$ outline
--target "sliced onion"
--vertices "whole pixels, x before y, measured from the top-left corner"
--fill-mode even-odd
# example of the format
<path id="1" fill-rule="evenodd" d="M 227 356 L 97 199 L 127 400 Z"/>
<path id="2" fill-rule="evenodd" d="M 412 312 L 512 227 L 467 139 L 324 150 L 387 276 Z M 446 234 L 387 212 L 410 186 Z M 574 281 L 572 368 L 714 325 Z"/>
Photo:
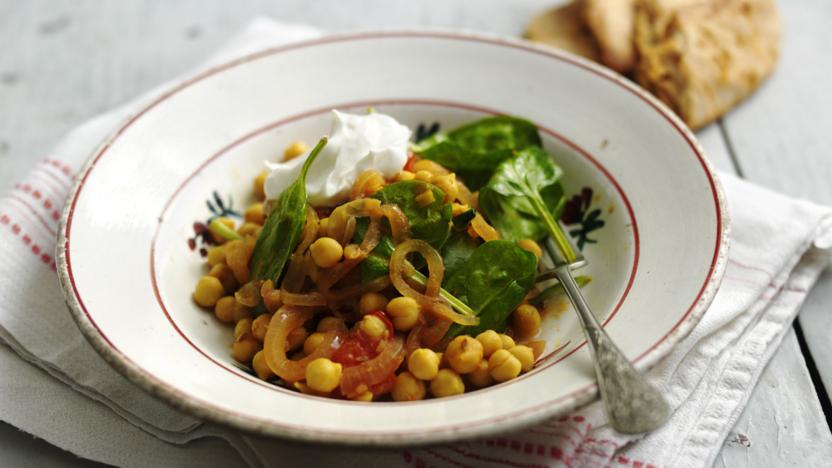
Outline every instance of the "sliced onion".
<path id="1" fill-rule="evenodd" d="M 342 374 L 340 385 L 341 393 L 348 397 L 358 394 L 363 386 L 367 391 L 374 385 L 381 383 L 396 371 L 405 358 L 404 342 L 401 337 L 396 337 L 392 340 L 385 341 L 381 352 L 374 358 L 357 365 L 345 368 Z"/>
<path id="2" fill-rule="evenodd" d="M 265 337 L 264 348 L 266 364 L 278 377 L 291 384 L 305 378 L 306 365 L 315 359 L 322 357 L 330 358 L 343 340 L 344 332 L 339 330 L 332 330 L 325 333 L 323 342 L 312 353 L 300 360 L 292 360 L 287 357 L 285 349 L 288 335 L 294 330 L 303 326 L 312 316 L 312 312 L 291 306 L 283 306 L 272 317 Z"/>
<path id="3" fill-rule="evenodd" d="M 260 289 L 260 294 L 263 300 L 264 305 L 269 312 L 272 313 L 282 306 L 282 302 L 279 290 L 276 290 L 272 281 L 267 279 L 262 285 Z"/>
<path id="4" fill-rule="evenodd" d="M 296 254 L 305 252 L 316 239 L 318 235 L 319 222 L 319 218 L 316 211 L 311 206 L 307 205 L 307 215 L 302 233 L 301 241 L 298 244 L 294 252 Z"/>
<path id="5" fill-rule="evenodd" d="M 485 241 L 499 240 L 500 238 L 498 231 L 489 224 L 486 221 L 478 212 L 470 223 L 470 225 L 474 232 Z"/>
<path id="6" fill-rule="evenodd" d="M 291 256 L 286 273 L 281 282 L 281 291 L 296 292 L 300 291 L 306 278 L 308 270 L 308 266 L 311 262 L 311 255 L 306 253 L 303 254 L 295 253 Z"/>
<path id="7" fill-rule="evenodd" d="M 245 284 L 234 294 L 236 301 L 241 304 L 248 307 L 254 307 L 259 304 L 261 297 L 260 291 L 263 281 L 259 280 L 257 281 L 252 281 Z"/>
<path id="8" fill-rule="evenodd" d="M 327 299 L 320 293 L 315 291 L 304 293 L 293 293 L 285 290 L 280 290 L 280 297 L 284 304 L 295 306 L 318 307 L 327 305 Z"/>
<path id="9" fill-rule="evenodd" d="M 326 296 L 327 300 L 341 302 L 362 295 L 368 292 L 376 292 L 384 290 L 391 284 L 389 277 L 383 276 L 366 283 L 357 284 L 352 286 L 345 287 L 341 289 L 329 292 Z"/>
<path id="10" fill-rule="evenodd" d="M 450 321 L 442 319 L 435 319 L 432 324 L 421 323 L 416 325 L 408 334 L 405 345 L 407 355 L 419 348 L 433 348 L 444 337 L 451 325 Z"/>
<path id="11" fill-rule="evenodd" d="M 394 244 L 397 244 L 409 238 L 410 234 L 409 229 L 409 221 L 400 208 L 396 205 L 382 205 L 381 209 L 384 217 L 387 218 L 391 228 L 391 233 Z"/>
<path id="12" fill-rule="evenodd" d="M 398 245 L 391 256 L 389 268 L 391 282 L 401 295 L 410 297 L 418 302 L 423 310 L 429 311 L 434 317 L 447 319 L 452 322 L 467 326 L 479 324 L 478 317 L 455 312 L 439 295 L 441 284 L 444 274 L 444 267 L 441 257 L 437 251 L 424 241 L 416 239 L 410 239 Z M 410 276 L 414 271 L 412 266 L 407 260 L 407 255 L 414 252 L 422 255 L 427 263 L 428 275 L 424 293 L 418 291 L 408 283 L 404 276 Z"/>
<path id="13" fill-rule="evenodd" d="M 359 197 L 372 195 L 374 193 L 384 185 L 384 179 L 380 172 L 373 169 L 362 171 L 359 175 L 358 175 L 351 189 L 350 199 L 358 199 Z"/>
<path id="14" fill-rule="evenodd" d="M 457 179 L 457 184 L 458 190 L 457 199 L 463 204 L 465 204 L 474 209 L 478 209 L 478 197 L 469 190 L 465 184 L 461 181 Z"/>
<path id="15" fill-rule="evenodd" d="M 380 223 L 378 217 L 371 217 L 369 225 L 362 242 L 359 247 L 358 255 L 354 258 L 348 260 L 344 260 L 340 263 L 330 268 L 320 271 L 316 283 L 318 287 L 324 294 L 328 294 L 329 290 L 339 281 L 345 277 L 350 271 L 363 261 L 378 244 L 380 237 Z"/>

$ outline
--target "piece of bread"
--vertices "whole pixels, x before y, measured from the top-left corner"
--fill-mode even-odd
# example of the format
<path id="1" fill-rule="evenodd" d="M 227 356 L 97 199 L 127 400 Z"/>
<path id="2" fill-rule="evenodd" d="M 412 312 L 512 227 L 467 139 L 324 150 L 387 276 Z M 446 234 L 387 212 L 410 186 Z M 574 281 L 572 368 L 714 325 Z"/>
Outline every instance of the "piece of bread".
<path id="1" fill-rule="evenodd" d="M 692 128 L 699 128 L 719 117 L 754 91 L 773 69 L 778 58 L 781 29 L 781 21 L 773 0 L 639 0 L 635 16 L 635 45 L 638 55 L 638 61 L 634 73 L 636 81 L 668 105 Z"/>
<path id="2" fill-rule="evenodd" d="M 634 30 L 634 20 L 636 0 L 586 0 L 584 10 L 584 17 L 587 25 L 592 32 L 600 47 L 602 63 L 619 72 L 626 73 L 632 70 L 636 62 L 636 53 L 633 40 Z"/>
<path id="3" fill-rule="evenodd" d="M 600 61 L 600 51 L 591 32 L 584 23 L 583 14 L 583 2 L 575 1 L 555 9 L 547 11 L 537 16 L 528 24 L 525 37 L 531 40 L 557 47 L 582 56 L 594 61 Z"/>

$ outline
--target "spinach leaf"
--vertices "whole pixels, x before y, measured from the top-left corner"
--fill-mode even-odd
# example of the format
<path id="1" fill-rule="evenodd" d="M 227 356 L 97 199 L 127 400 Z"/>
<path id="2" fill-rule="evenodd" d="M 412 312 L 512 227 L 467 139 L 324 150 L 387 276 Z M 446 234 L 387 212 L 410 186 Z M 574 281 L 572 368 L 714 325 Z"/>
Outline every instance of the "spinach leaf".
<path id="1" fill-rule="evenodd" d="M 502 329 L 511 312 L 520 304 L 535 282 L 537 267 L 537 259 L 535 255 L 522 249 L 512 242 L 504 240 L 496 240 L 482 243 L 473 253 L 460 270 L 449 279 L 445 287 L 453 295 L 473 309 L 480 319 L 480 324 L 475 327 L 452 326 L 447 336 L 454 336 L 460 333 L 475 335 L 487 329 Z"/>
<path id="2" fill-rule="evenodd" d="M 536 126 L 527 120 L 510 116 L 496 116 L 478 120 L 458 128 L 449 133 L 450 138 L 457 141 L 461 146 L 477 153 L 482 153 L 495 150 L 514 149 L 520 149 L 531 146 L 541 146 L 542 143 Z"/>
<path id="3" fill-rule="evenodd" d="M 445 270 L 443 283 L 448 284 L 455 275 L 463 270 L 466 263 L 479 246 L 479 242 L 471 237 L 464 231 L 454 230 L 448 240 L 444 245 L 440 253 L 443 259 L 444 267 Z"/>
<path id="4" fill-rule="evenodd" d="M 397 205 L 407 217 L 412 237 L 424 240 L 437 248 L 444 244 L 450 231 L 451 221 L 451 205 L 444 202 L 444 193 L 441 189 L 425 182 L 416 180 L 398 182 L 387 186 L 378 191 L 374 197 L 385 203 Z M 367 282 L 388 274 L 389 259 L 395 247 L 389 235 L 389 225 L 385 222 L 382 236 L 378 245 L 362 263 L 362 281 Z M 363 238 L 369 223 L 366 218 L 357 219 L 356 230 L 352 240 L 359 244 Z M 423 207 L 416 200 L 416 196 L 426 190 L 432 190 L 435 202 Z"/>
<path id="5" fill-rule="evenodd" d="M 432 160 L 457 173 L 471 190 L 477 190 L 485 184 L 498 164 L 514 155 L 514 151 L 542 144 L 537 128 L 528 120 L 507 116 L 496 116 L 482 119 L 458 128 L 446 134 L 437 134 L 416 144 L 411 149 L 425 159 Z"/>
<path id="6" fill-rule="evenodd" d="M 548 231 L 545 225 L 539 218 L 527 197 L 505 196 L 487 186 L 480 191 L 479 200 L 480 208 L 492 224 L 500 233 L 502 238 L 510 240 L 531 239 L 538 241 L 548 235 Z M 542 189 L 540 195 L 546 207 L 548 207 L 554 219 L 559 219 L 564 210 L 566 199 L 560 183 L 555 183 Z"/>
<path id="7" fill-rule="evenodd" d="M 426 241 L 438 250 L 448 237 L 450 231 L 452 214 L 450 203 L 444 201 L 445 195 L 443 191 L 434 185 L 418 180 L 408 180 L 397 182 L 386 186 L 372 196 L 387 204 L 395 204 L 400 208 L 408 220 L 412 237 Z M 415 197 L 427 190 L 432 190 L 434 201 L 426 206 L 421 206 Z"/>
<path id="8" fill-rule="evenodd" d="M 270 213 L 258 238 L 253 252 L 250 265 L 253 279 L 270 279 L 278 286 L 285 265 L 300 239 L 306 219 L 307 207 L 306 174 L 320 152 L 327 143 L 327 138 L 322 138 L 312 151 L 303 166 L 297 180 L 282 192 L 277 202 L 278 206 Z"/>
<path id="9" fill-rule="evenodd" d="M 556 219 L 556 215 L 561 208 L 563 196 L 562 191 L 557 185 L 562 172 L 545 151 L 538 147 L 531 147 L 516 153 L 514 157 L 503 162 L 498 166 L 488 183 L 480 192 L 479 200 L 484 213 L 505 238 L 512 239 L 527 237 L 539 239 L 547 234 L 551 236 L 567 262 L 571 263 L 575 261 L 575 253 Z M 561 201 L 555 202 L 556 197 Z"/>

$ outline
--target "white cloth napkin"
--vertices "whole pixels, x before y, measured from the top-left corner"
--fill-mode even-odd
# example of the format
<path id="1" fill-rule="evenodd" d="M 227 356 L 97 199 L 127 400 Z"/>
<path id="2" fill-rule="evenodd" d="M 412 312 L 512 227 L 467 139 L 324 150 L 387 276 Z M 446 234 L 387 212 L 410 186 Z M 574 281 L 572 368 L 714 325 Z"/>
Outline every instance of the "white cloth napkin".
<path id="1" fill-rule="evenodd" d="M 107 134 L 169 83 L 120 108 L 91 121 L 75 130 L 25 179 L 0 201 L 0 300 L 0 338 L 9 346 L 0 350 L 0 419 L 83 457 L 119 465 L 162 466 L 242 465 L 259 466 L 536 466 L 711 466 L 762 372 L 790 325 L 807 293 L 826 264 L 832 237 L 832 210 L 770 192 L 727 175 L 722 175 L 733 231 L 729 260 L 723 285 L 702 321 L 648 376 L 664 392 L 675 411 L 667 425 L 643 438 L 619 435 L 607 427 L 602 409 L 598 402 L 566 417 L 500 437 L 428 449 L 362 450 L 339 447 L 322 448 L 245 435 L 180 414 L 148 396 L 111 369 L 83 339 L 66 310 L 54 270 L 53 254 L 57 221 L 72 180 L 87 157 Z M 258 18 L 211 59 L 205 67 L 271 46 L 319 35 L 315 29 Z M 799 422 L 790 429 L 817 448 L 800 460 L 810 466 L 832 459 L 832 439 L 813 425 Z"/>

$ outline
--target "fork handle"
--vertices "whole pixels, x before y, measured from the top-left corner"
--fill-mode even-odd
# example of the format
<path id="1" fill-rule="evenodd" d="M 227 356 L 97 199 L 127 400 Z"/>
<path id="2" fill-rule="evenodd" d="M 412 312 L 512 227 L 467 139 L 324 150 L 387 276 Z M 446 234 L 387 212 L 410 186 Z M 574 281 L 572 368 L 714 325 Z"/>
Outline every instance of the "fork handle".
<path id="1" fill-rule="evenodd" d="M 597 382 L 612 427 L 618 432 L 632 434 L 648 432 L 662 425 L 669 416 L 669 407 L 660 393 L 638 372 L 606 333 L 598 320 L 591 311 L 572 275 L 569 265 L 562 265 L 554 269 L 557 277 L 577 312 L 588 342 L 592 355 Z"/>

